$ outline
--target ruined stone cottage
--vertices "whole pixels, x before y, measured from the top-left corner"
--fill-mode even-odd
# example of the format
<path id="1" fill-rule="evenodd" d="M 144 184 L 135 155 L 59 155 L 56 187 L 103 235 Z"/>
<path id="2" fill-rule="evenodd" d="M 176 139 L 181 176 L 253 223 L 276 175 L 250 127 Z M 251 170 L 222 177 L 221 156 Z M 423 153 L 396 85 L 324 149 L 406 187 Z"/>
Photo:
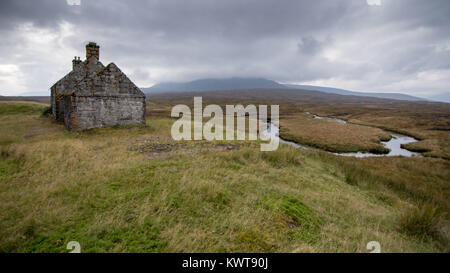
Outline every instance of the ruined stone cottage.
<path id="1" fill-rule="evenodd" d="M 106 67 L 99 61 L 99 46 L 95 43 L 91 42 L 86 45 L 86 60 L 82 61 L 76 56 L 72 62 L 72 71 L 70 72 L 51 87 L 51 103 L 52 113 L 55 119 L 64 123 L 69 130 L 80 130 L 110 126 L 122 125 L 145 124 L 145 105 L 146 107 L 145 95 L 114 63 L 110 63 Z"/>

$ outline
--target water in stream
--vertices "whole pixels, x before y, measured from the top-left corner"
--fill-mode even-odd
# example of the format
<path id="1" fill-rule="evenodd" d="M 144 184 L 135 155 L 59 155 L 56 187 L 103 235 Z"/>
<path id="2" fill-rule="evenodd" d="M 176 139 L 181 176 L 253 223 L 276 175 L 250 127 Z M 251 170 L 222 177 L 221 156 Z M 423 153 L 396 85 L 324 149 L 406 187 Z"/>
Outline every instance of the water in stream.
<path id="1" fill-rule="evenodd" d="M 357 152 L 358 153 L 338 153 L 338 155 L 356 157 L 360 158 L 364 157 L 387 156 L 406 156 L 404 157 L 420 156 L 420 153 L 416 153 L 402 148 L 401 145 L 410 143 L 418 141 L 411 137 L 403 135 L 397 134 L 392 134 L 392 138 L 388 141 L 382 141 L 381 143 L 391 151 L 387 154 L 383 154 L 381 155 L 377 154 Z"/>
<path id="2" fill-rule="evenodd" d="M 315 119 L 319 119 L 333 121 L 341 123 L 345 123 L 343 124 L 348 123 L 344 120 L 336 118 L 326 117 L 319 116 L 314 114 L 313 116 Z"/>
<path id="3" fill-rule="evenodd" d="M 407 157 L 416 156 L 420 156 L 420 154 L 402 148 L 401 145 L 418 141 L 413 138 L 408 136 L 395 133 L 391 133 L 392 137 L 389 141 L 382 141 L 381 143 L 391 151 L 387 154 L 378 154 L 358 152 L 356 153 L 333 153 L 337 155 L 355 157 L 359 158 L 368 157 L 396 156 L 403 156 Z M 288 144 L 297 148 L 306 149 L 315 149 L 312 147 L 285 140 L 279 137 L 279 128 L 272 123 L 268 123 L 268 127 L 267 134 L 272 138 L 278 138 L 280 143 Z M 322 117 L 315 115 L 314 114 L 314 118 L 322 119 L 331 120 L 342 123 L 346 123 L 346 121 L 339 119 L 334 118 Z M 307 114 L 311 114 L 308 111 Z"/>
<path id="4" fill-rule="evenodd" d="M 311 115 L 316 119 L 320 119 L 325 120 L 333 121 L 341 123 L 347 123 L 345 120 L 337 118 L 328 117 L 320 116 L 315 114 L 309 113 L 311 112 L 306 112 L 306 114 Z"/>

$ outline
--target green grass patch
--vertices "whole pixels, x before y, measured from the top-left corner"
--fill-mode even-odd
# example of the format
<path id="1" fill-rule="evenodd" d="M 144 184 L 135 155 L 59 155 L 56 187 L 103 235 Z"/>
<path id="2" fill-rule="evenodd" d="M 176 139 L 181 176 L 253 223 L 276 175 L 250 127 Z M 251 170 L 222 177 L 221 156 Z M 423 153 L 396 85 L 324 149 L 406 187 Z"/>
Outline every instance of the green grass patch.
<path id="1" fill-rule="evenodd" d="M 92 229 L 84 224 L 60 226 L 57 230 L 41 227 L 35 222 L 27 224 L 23 233 L 25 238 L 17 242 L 10 242 L 1 246 L 0 252 L 31 252 L 54 253 L 66 253 L 71 251 L 66 248 L 69 241 L 76 241 L 80 243 L 82 253 L 99 252 L 138 252 L 145 253 L 162 252 L 167 245 L 166 241 L 160 238 L 160 230 L 154 225 L 150 223 L 139 224 L 135 223 L 122 227 Z"/>
<path id="2" fill-rule="evenodd" d="M 10 150 L 6 148 L 1 148 L 0 153 L 0 179 L 9 177 L 20 171 L 21 166 L 24 162 L 24 156 L 15 154 L 15 152 Z"/>
<path id="3" fill-rule="evenodd" d="M 0 102 L 0 116 L 3 115 L 7 115 L 28 114 L 34 114 L 41 113 L 46 107 L 46 106 L 42 104 L 32 103 L 26 103 L 12 102 L 8 103 L 4 102 Z"/>
<path id="4" fill-rule="evenodd" d="M 313 243 L 317 241 L 321 226 L 323 224 L 323 220 L 319 217 L 316 214 L 312 209 L 296 198 L 288 196 L 277 197 L 275 194 L 265 195 L 263 199 L 263 203 L 267 208 L 276 212 L 280 212 L 286 216 L 282 217 L 290 229 L 289 234 L 292 239 L 299 239 L 308 243 Z"/>
<path id="5" fill-rule="evenodd" d="M 242 249 L 246 249 L 255 252 L 272 252 L 275 250 L 275 246 L 269 243 L 266 235 L 260 231 L 249 229 L 245 229 L 243 228 L 237 232 L 235 237 L 235 241 Z"/>

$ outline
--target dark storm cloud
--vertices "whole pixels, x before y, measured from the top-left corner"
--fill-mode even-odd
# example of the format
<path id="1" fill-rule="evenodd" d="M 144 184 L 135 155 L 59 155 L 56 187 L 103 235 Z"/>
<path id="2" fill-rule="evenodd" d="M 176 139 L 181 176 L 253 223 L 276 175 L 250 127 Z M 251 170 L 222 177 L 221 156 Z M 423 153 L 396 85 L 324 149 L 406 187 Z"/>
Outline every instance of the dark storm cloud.
<path id="1" fill-rule="evenodd" d="M 442 92 L 450 83 L 450 76 L 448 58 L 450 54 L 450 2 L 445 0 L 422 1 L 418 0 L 382 0 L 382 5 L 375 7 L 367 5 L 366 0 L 333 0 L 305 1 L 245 0 L 139 1 L 81 0 L 81 6 L 68 6 L 65 0 L 22 0 L 4 1 L 0 2 L 0 34 L 4 38 L 0 42 L 0 76 L 6 83 L 0 88 L 37 90 L 46 88 L 70 67 L 70 59 L 74 54 L 83 55 L 83 44 L 91 39 L 101 44 L 101 57 L 105 62 L 114 61 L 140 85 L 149 85 L 161 81 L 188 80 L 205 77 L 258 76 L 286 82 L 314 82 L 348 88 L 374 91 L 431 92 Z M 426 84 L 417 87 L 417 83 L 428 79 L 442 81 L 441 85 L 425 90 Z"/>
<path id="2" fill-rule="evenodd" d="M 25 22 L 29 22 L 39 26 L 52 27 L 59 21 L 68 18 L 74 12 L 68 6 L 65 1 L 45 0 L 40 1 L 32 0 L 5 0 L 0 2 L 0 28 L 7 28 L 12 27 Z"/>

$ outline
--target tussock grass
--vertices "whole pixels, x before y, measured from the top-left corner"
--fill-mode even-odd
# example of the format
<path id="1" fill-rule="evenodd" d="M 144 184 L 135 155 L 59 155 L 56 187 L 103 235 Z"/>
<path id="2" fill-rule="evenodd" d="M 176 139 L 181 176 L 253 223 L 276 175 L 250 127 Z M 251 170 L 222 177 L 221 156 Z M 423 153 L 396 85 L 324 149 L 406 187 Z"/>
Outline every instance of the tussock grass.
<path id="1" fill-rule="evenodd" d="M 401 231 L 409 235 L 416 236 L 421 239 L 425 239 L 428 237 L 443 241 L 447 240 L 445 232 L 446 232 L 445 222 L 445 217 L 444 213 L 440 208 L 435 205 L 431 203 L 424 203 L 417 206 L 410 207 L 404 210 L 404 211 L 399 219 L 399 227 Z"/>
<path id="2" fill-rule="evenodd" d="M 423 158 L 404 158 L 400 157 L 370 158 L 359 159 L 355 158 L 344 158 L 322 153 L 316 153 L 314 156 L 337 167 L 345 178 L 345 182 L 350 185 L 376 192 L 379 194 L 386 193 L 391 196 L 393 192 L 399 198 L 415 204 L 427 202 L 433 202 L 442 209 L 446 211 L 450 210 L 449 193 L 450 195 L 450 186 L 448 182 L 450 178 L 449 162 L 441 159 Z M 382 199 L 390 200 L 392 198 L 379 196 Z"/>
<path id="3" fill-rule="evenodd" d="M 11 176 L 20 171 L 20 168 L 24 161 L 24 157 L 23 154 L 17 155 L 14 150 L 3 147 L 1 147 L 0 150 L 0 178 L 7 177 Z"/>
<path id="4" fill-rule="evenodd" d="M 41 111 L 43 112 L 40 114 L 44 117 L 48 117 L 52 115 L 52 110 L 50 106 L 45 108 Z"/>
<path id="5" fill-rule="evenodd" d="M 228 155 L 223 155 L 227 160 L 231 162 L 228 167 L 236 169 L 240 169 L 245 165 L 257 161 L 263 161 L 271 166 L 271 167 L 280 168 L 292 166 L 294 167 L 302 164 L 302 156 L 294 149 L 277 149 L 276 151 L 268 152 L 255 152 L 255 149 L 242 149 Z"/>
<path id="6" fill-rule="evenodd" d="M 261 155 L 262 159 L 269 163 L 270 164 L 275 167 L 285 167 L 290 165 L 297 166 L 295 165 L 300 165 L 302 161 L 300 155 L 294 150 L 286 150 L 280 149 L 272 152 L 262 153 Z"/>

